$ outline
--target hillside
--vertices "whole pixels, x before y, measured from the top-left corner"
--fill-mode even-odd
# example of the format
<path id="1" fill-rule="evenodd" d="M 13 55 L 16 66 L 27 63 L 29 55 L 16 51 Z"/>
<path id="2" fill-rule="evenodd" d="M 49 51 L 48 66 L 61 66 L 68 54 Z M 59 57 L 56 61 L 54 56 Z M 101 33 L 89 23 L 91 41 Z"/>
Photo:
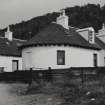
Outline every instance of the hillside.
<path id="1" fill-rule="evenodd" d="M 74 26 L 80 28 L 88 27 L 90 26 L 94 27 L 94 28 L 96 32 L 100 29 L 101 29 L 103 21 L 104 23 L 105 21 L 105 5 L 102 7 L 99 6 L 101 5 L 90 4 L 86 4 L 88 5 L 81 6 L 69 7 L 65 9 L 66 13 L 69 17 L 69 24 L 70 26 Z M 18 23 L 10 25 L 10 28 L 13 33 L 13 35 L 15 38 L 24 39 L 29 39 L 36 34 L 42 29 L 53 21 L 55 21 L 57 16 L 59 16 L 59 13 L 55 12 L 51 13 L 49 13 L 42 16 L 39 16 L 31 19 L 27 21 L 23 21 L 20 23 Z M 0 29 L 0 36 L 4 36 L 4 31 L 5 33 L 6 29 L 2 29 L 1 31 Z"/>

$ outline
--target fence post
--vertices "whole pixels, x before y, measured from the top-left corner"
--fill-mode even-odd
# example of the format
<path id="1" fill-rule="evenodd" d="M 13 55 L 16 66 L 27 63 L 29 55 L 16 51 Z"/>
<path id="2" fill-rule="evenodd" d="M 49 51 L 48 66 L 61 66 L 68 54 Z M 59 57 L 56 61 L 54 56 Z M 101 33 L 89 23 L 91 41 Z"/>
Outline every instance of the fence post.
<path id="1" fill-rule="evenodd" d="M 30 68 L 30 72 L 29 79 L 29 88 L 31 86 L 33 77 L 32 74 L 32 68 Z"/>
<path id="2" fill-rule="evenodd" d="M 82 88 L 84 84 L 84 71 L 82 67 L 81 70 L 81 76 Z"/>
<path id="3" fill-rule="evenodd" d="M 51 71 L 48 72 L 47 76 L 48 78 L 46 79 L 50 79 L 47 81 L 53 82 L 53 77 L 52 73 L 51 69 L 52 70 L 50 66 L 49 68 L 47 69 Z"/>
<path id="4" fill-rule="evenodd" d="M 48 67 L 48 70 L 51 70 L 51 67 Z"/>

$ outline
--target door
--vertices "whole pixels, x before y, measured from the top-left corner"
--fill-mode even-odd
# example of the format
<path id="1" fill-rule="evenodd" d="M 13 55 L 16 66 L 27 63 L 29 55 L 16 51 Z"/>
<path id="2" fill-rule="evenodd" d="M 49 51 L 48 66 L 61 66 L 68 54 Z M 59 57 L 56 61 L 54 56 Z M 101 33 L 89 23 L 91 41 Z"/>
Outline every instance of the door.
<path id="1" fill-rule="evenodd" d="M 25 58 L 26 65 L 26 68 L 29 69 L 32 67 L 32 52 L 26 52 L 26 57 L 25 55 L 26 60 Z"/>
<path id="2" fill-rule="evenodd" d="M 12 71 L 14 71 L 18 70 L 18 60 L 13 60 L 12 63 Z"/>
<path id="3" fill-rule="evenodd" d="M 94 67 L 97 67 L 98 66 L 97 61 L 98 61 L 97 58 L 97 54 L 93 54 L 93 58 L 94 62 L 93 60 Z"/>
<path id="4" fill-rule="evenodd" d="M 104 67 L 105 65 L 105 56 L 104 58 Z"/>

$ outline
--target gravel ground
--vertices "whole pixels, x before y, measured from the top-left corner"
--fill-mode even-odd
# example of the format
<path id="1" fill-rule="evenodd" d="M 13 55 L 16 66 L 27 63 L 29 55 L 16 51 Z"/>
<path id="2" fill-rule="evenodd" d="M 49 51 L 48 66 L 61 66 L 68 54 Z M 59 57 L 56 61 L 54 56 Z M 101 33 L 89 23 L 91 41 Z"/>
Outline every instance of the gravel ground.
<path id="1" fill-rule="evenodd" d="M 61 99 L 54 95 L 55 94 L 51 95 L 45 94 L 40 94 L 26 95 L 24 94 L 27 89 L 28 84 L 27 86 L 27 84 L 15 83 L 0 83 L 0 105 L 59 105 L 61 103 Z"/>

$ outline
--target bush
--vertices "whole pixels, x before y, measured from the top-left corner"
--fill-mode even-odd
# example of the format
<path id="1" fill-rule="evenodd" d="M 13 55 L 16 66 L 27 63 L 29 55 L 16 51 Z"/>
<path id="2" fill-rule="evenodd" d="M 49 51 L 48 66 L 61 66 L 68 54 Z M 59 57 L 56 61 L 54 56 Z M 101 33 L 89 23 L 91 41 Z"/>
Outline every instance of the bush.
<path id="1" fill-rule="evenodd" d="M 64 86 L 63 84 L 63 89 L 64 89 L 61 93 L 61 97 L 63 97 L 65 101 L 65 102 L 69 103 L 67 102 L 73 102 L 80 96 L 80 92 L 79 88 L 75 85 L 71 84 L 65 84 Z"/>

